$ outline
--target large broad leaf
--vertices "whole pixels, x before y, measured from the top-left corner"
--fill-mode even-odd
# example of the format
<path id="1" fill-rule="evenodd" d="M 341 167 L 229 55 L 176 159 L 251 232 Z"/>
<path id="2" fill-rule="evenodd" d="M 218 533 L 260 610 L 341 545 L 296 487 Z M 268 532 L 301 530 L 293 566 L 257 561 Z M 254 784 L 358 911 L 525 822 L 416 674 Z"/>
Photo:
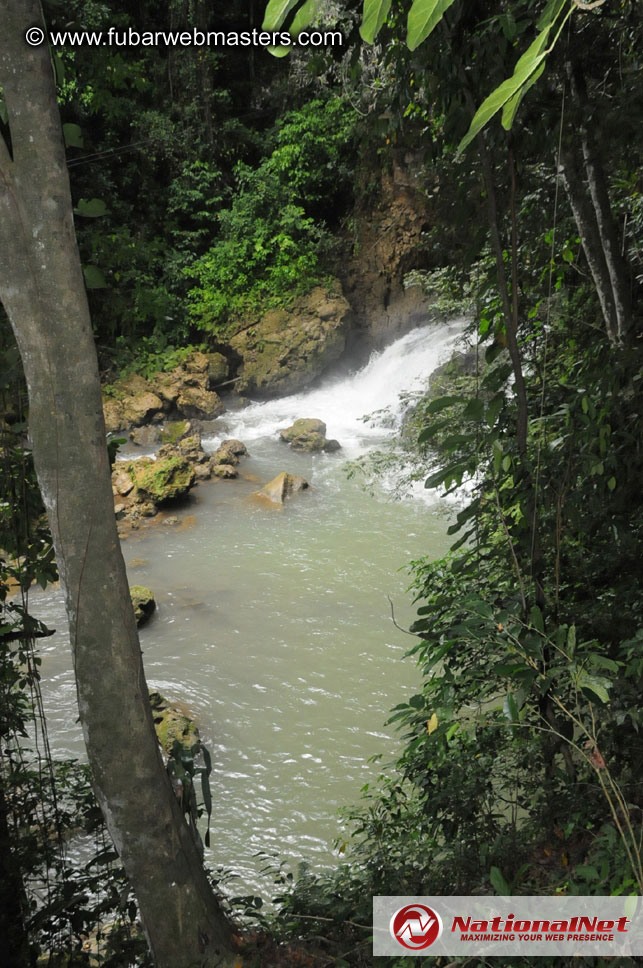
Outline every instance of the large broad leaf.
<path id="1" fill-rule="evenodd" d="M 545 63 L 544 60 L 531 77 L 513 97 L 504 105 L 501 122 L 504 130 L 510 130 L 513 124 L 517 110 L 524 97 L 528 91 L 538 80 L 542 75 L 545 69 Z"/>
<path id="2" fill-rule="evenodd" d="M 551 17 L 527 50 L 518 60 L 513 75 L 506 80 L 487 97 L 476 113 L 471 123 L 469 130 L 458 146 L 457 153 L 461 153 L 479 133 L 497 112 L 509 102 L 514 102 L 509 106 L 505 119 L 509 127 L 513 119 L 523 92 L 537 80 L 544 68 L 544 60 L 555 44 L 567 20 L 575 8 L 570 6 L 558 29 L 557 33 L 550 47 L 546 46 L 559 13 L 564 8 L 555 1 L 549 7 Z M 545 15 L 540 22 L 546 21 Z M 534 78 L 538 71 L 541 72 Z"/>
<path id="3" fill-rule="evenodd" d="M 94 265 L 87 265 L 83 267 L 85 283 L 87 289 L 95 289 L 106 288 L 107 284 L 104 276 L 101 270 Z"/>
<path id="4" fill-rule="evenodd" d="M 293 37 L 297 37 L 301 31 L 305 30 L 316 18 L 321 4 L 320 0 L 307 0 L 297 12 L 294 18 L 289 31 Z"/>
<path id="5" fill-rule="evenodd" d="M 499 868 L 492 866 L 489 873 L 489 878 L 498 895 L 506 897 L 511 895 L 511 890 Z"/>
<path id="6" fill-rule="evenodd" d="M 364 0 L 363 8 L 362 23 L 360 29 L 360 34 L 363 40 L 367 43 L 372 44 L 379 31 L 386 20 L 391 7 L 392 0 Z"/>
<path id="7" fill-rule="evenodd" d="M 277 30 L 281 27 L 289 13 L 297 6 L 299 0 L 269 0 L 266 9 L 262 29 L 266 31 L 273 31 Z"/>
<path id="8" fill-rule="evenodd" d="M 548 0 L 546 7 L 536 25 L 536 29 L 541 30 L 545 29 L 548 26 L 553 25 L 569 0 Z"/>
<path id="9" fill-rule="evenodd" d="M 407 30 L 407 44 L 410 50 L 415 50 L 431 33 L 439 23 L 447 9 L 453 4 L 456 0 L 414 0 L 408 15 Z"/>
<path id="10" fill-rule="evenodd" d="M 294 39 L 314 21 L 318 13 L 320 5 L 320 0 L 307 0 L 296 13 L 288 31 Z M 267 48 L 270 53 L 274 56 L 282 58 L 288 55 L 292 49 L 292 45 L 272 45 Z"/>
<path id="11" fill-rule="evenodd" d="M 83 135 L 79 125 L 72 123 L 66 123 L 62 125 L 65 145 L 68 147 L 84 147 Z"/>
<path id="12" fill-rule="evenodd" d="M 527 82 L 507 103 L 503 108 L 502 125 L 506 130 L 510 130 L 519 106 L 527 92 L 537 81 L 543 73 L 545 68 L 544 61 Z M 548 0 L 547 5 L 537 24 L 537 28 L 540 32 L 554 25 L 568 0 Z"/>

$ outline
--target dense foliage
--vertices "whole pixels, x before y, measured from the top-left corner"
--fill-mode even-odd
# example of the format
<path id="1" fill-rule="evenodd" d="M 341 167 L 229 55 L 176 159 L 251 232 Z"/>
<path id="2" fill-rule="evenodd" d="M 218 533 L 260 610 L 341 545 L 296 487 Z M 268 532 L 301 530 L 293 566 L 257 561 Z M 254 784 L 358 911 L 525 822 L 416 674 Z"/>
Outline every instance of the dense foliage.
<path id="1" fill-rule="evenodd" d="M 641 476 L 643 206 L 640 69 L 643 16 L 635 1 L 609 2 L 587 16 L 573 15 L 520 104 L 510 133 L 496 119 L 463 151 L 457 152 L 478 106 L 513 71 L 519 56 L 538 38 L 538 18 L 565 5 L 523 0 L 508 5 L 454 0 L 424 46 L 404 44 L 407 3 L 380 4 L 378 47 L 365 53 L 354 30 L 355 16 L 337 5 L 351 43 L 340 64 L 320 55 L 285 63 L 239 52 L 78 50 L 58 56 L 63 119 L 82 130 L 84 146 L 70 147 L 70 168 L 99 351 L 105 368 L 157 369 L 176 362 L 191 341 L 214 346 L 265 308 L 286 303 L 334 271 L 352 213 L 373 204 L 367 189 L 405 151 L 417 161 L 413 183 L 431 217 L 410 285 L 422 285 L 441 313 L 465 307 L 470 316 L 468 365 L 457 363 L 412 404 L 399 445 L 413 476 L 459 500 L 451 555 L 411 563 L 411 591 L 419 608 L 408 655 L 421 669 L 422 688 L 391 711 L 402 732 L 400 756 L 346 813 L 353 835 L 340 847 L 348 862 L 322 876 L 277 872 L 279 913 L 260 922 L 279 942 L 306 938 L 336 964 L 368 964 L 372 894 L 511 893 L 643 894 L 640 694 L 643 675 Z M 2 785 L 11 812 L 26 789 L 27 826 L 33 826 L 35 777 L 14 762 L 38 671 L 26 607 L 7 603 L 10 577 L 22 587 L 54 577 L 52 554 L 24 442 L 21 408 L 5 402 L 0 543 L 7 556 L 0 579 L 4 609 L 1 663 L 4 699 Z M 64 15 L 91 27 L 132 23 L 131 5 L 74 1 Z M 137 18 L 203 25 L 211 15 L 204 4 L 172 2 L 161 15 L 145 3 Z M 136 914 L 119 870 L 101 882 L 106 906 L 131 927 Z M 27 838 L 10 872 L 20 885 L 42 872 Z M 94 815 L 87 780 L 66 766 L 65 794 Z M 98 888 L 86 870 L 82 884 L 59 865 L 60 893 L 84 898 Z M 83 907 L 59 901 L 76 940 L 91 921 Z M 42 916 L 34 922 L 42 946 L 61 926 Z M 249 17 L 240 4 L 220 16 L 240 25 Z M 56 822 L 70 826 L 72 808 L 57 808 Z M 374 40 L 373 22 L 362 33 Z"/>

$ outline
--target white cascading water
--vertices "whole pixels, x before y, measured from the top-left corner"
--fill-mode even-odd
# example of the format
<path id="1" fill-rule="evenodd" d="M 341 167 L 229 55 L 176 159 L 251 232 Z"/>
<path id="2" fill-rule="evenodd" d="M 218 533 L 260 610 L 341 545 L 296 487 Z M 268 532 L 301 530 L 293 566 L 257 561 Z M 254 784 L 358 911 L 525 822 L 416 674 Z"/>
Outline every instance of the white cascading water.
<path id="1" fill-rule="evenodd" d="M 383 350 L 373 353 L 368 363 L 356 372 L 324 381 L 319 387 L 266 402 L 253 404 L 225 418 L 225 435 L 237 437 L 246 443 L 274 436 L 279 429 L 289 426 L 296 419 L 314 417 L 323 420 L 327 426 L 327 437 L 340 440 L 345 458 L 352 458 L 368 449 L 378 440 L 390 435 L 399 424 L 404 409 L 399 396 L 426 387 L 427 377 L 453 353 L 454 344 L 463 331 L 465 320 L 456 320 L 416 329 L 400 338 Z M 206 442 L 212 447 L 223 437 L 219 434 Z M 364 416 L 376 415 L 366 423 Z"/>

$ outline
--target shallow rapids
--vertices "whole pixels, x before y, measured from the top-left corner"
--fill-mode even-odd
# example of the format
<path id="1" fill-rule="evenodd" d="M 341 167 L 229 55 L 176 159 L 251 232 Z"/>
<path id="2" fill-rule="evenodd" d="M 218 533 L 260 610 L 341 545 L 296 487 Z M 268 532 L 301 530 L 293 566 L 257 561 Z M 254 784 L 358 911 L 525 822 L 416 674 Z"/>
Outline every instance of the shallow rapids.
<path id="1" fill-rule="evenodd" d="M 391 501 L 384 490 L 372 497 L 345 476 L 344 462 L 365 452 L 393 433 L 400 416 L 399 393 L 415 389 L 449 355 L 462 324 L 417 329 L 378 354 L 358 372 L 331 379 L 319 388 L 223 415 L 220 434 L 203 442 L 211 450 L 221 438 L 236 436 L 247 444 L 250 455 L 241 465 L 243 480 L 201 484 L 179 515 L 179 524 L 157 524 L 123 542 L 130 582 L 148 585 L 156 592 L 157 612 L 140 634 L 148 683 L 172 700 L 182 702 L 193 715 L 212 754 L 214 811 L 209 862 L 235 871 L 232 893 L 271 893 L 256 852 L 273 852 L 293 865 L 303 857 L 317 867 L 333 862 L 333 842 L 342 832 L 336 814 L 338 807 L 358 801 L 360 787 L 377 774 L 368 757 L 381 752 L 385 760 L 396 752 L 394 731 L 383 726 L 391 706 L 414 693 L 419 681 L 412 661 L 400 661 L 412 641 L 391 623 L 391 598 L 398 624 L 407 625 L 414 619 L 405 567 L 411 559 L 442 554 L 448 549 L 446 510 L 439 502 Z M 58 588 L 32 596 L 32 612 L 58 633 L 43 642 L 43 692 L 54 754 L 83 757 L 64 610 Z M 328 436 L 339 440 L 343 450 L 330 455 L 297 455 L 277 439 L 276 431 L 299 417 L 318 417 L 326 422 Z M 251 500 L 251 493 L 283 469 L 303 475 L 312 486 L 281 510 L 271 511 Z M 365 424 L 362 416 L 389 409 Z"/>

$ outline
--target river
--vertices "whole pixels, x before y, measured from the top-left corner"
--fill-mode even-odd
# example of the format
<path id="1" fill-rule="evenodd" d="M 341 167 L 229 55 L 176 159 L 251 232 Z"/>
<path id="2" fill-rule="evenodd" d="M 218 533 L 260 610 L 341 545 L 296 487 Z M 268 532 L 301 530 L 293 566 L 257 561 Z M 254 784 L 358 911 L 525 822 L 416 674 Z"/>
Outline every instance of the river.
<path id="1" fill-rule="evenodd" d="M 372 495 L 345 474 L 344 463 L 369 451 L 393 434 L 401 413 L 399 393 L 419 387 L 433 369 L 449 356 L 463 323 L 457 322 L 418 329 L 397 340 L 356 372 L 338 375 L 316 389 L 229 413 L 217 422 L 217 436 L 203 439 L 207 450 L 231 435 L 245 442 L 251 455 L 240 466 L 247 479 L 202 484 L 196 490 L 174 526 L 159 524 L 129 538 L 123 546 L 130 582 L 152 587 L 158 610 L 140 634 L 148 683 L 172 700 L 180 700 L 195 718 L 213 759 L 210 862 L 238 874 L 234 893 L 271 893 L 256 852 L 275 853 L 293 867 L 302 858 L 318 868 L 334 861 L 333 841 L 342 833 L 337 808 L 358 801 L 361 786 L 376 775 L 377 767 L 367 761 L 374 754 L 395 755 L 397 741 L 393 730 L 383 726 L 391 707 L 416 692 L 420 681 L 412 660 L 401 660 L 412 641 L 391 622 L 391 598 L 397 621 L 405 627 L 414 619 L 405 567 L 410 560 L 427 555 L 437 557 L 447 550 L 448 509 L 435 496 L 417 492 L 406 500 L 393 500 L 384 481 Z M 43 696 L 54 755 L 83 757 L 62 592 L 56 587 L 32 595 L 31 611 L 57 633 L 42 645 Z M 276 431 L 299 417 L 319 417 L 343 446 L 339 453 L 313 456 L 294 453 L 277 438 Z M 312 487 L 275 512 L 251 500 L 251 493 L 283 469 L 304 476 Z M 391 408 L 365 424 L 362 416 Z"/>

